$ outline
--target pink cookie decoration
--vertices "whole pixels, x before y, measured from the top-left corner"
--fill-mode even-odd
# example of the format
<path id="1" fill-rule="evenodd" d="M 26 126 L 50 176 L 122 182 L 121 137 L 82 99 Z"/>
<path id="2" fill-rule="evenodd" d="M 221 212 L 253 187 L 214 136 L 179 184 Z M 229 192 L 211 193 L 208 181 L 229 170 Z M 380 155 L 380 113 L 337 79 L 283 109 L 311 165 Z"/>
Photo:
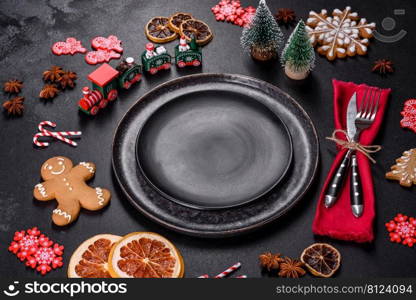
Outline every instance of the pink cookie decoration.
<path id="1" fill-rule="evenodd" d="M 85 57 L 85 61 L 89 64 L 93 65 L 105 62 L 109 62 L 112 59 L 117 59 L 121 57 L 121 55 L 114 51 L 99 50 L 95 51 L 91 51 L 87 53 Z"/>
<path id="2" fill-rule="evenodd" d="M 26 231 L 15 232 L 14 238 L 9 247 L 8 250 L 16 255 L 22 262 L 25 261 L 25 265 L 35 269 L 43 275 L 44 275 L 53 269 L 63 266 L 62 258 L 64 247 L 52 241 L 38 230 L 37 227 L 35 227 Z"/>
<path id="3" fill-rule="evenodd" d="M 408 216 L 401 214 L 397 214 L 397 216 L 392 220 L 385 224 L 390 237 L 390 241 L 396 243 L 400 243 L 409 247 L 413 247 L 414 244 L 416 244 L 416 219 L 412 217 L 409 218 Z"/>
<path id="4" fill-rule="evenodd" d="M 68 37 L 65 42 L 61 41 L 54 43 L 52 47 L 52 53 L 59 56 L 62 55 L 66 55 L 70 54 L 73 55 L 77 53 L 86 53 L 87 49 L 82 46 L 81 42 L 76 39 L 72 37 Z"/>
<path id="5" fill-rule="evenodd" d="M 402 113 L 401 111 L 401 115 L 403 116 L 403 118 L 400 122 L 401 127 L 404 128 L 408 128 L 412 130 L 412 131 L 416 133 L 416 99 L 409 99 L 404 103 L 404 107 Z"/>
<path id="6" fill-rule="evenodd" d="M 122 49 L 121 44 L 122 42 L 116 37 L 118 36 L 111 35 L 107 38 L 103 37 L 95 37 L 91 42 L 91 46 L 95 49 L 105 50 L 109 51 L 113 51 L 121 53 L 123 52 L 123 47 Z"/>

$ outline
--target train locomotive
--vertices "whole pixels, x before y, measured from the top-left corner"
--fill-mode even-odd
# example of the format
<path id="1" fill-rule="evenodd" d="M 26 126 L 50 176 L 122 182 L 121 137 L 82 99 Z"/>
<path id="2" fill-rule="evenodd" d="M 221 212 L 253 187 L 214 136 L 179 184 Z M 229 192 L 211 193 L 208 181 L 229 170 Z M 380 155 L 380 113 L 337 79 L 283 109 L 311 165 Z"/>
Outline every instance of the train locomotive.
<path id="1" fill-rule="evenodd" d="M 118 90 L 121 88 L 128 89 L 135 83 L 141 80 L 142 74 L 142 66 L 135 63 L 133 58 L 128 57 L 115 69 L 106 63 L 103 64 L 86 77 L 92 82 L 92 89 L 85 87 L 82 90 L 83 96 L 78 103 L 80 110 L 89 115 L 96 115 L 99 111 L 107 106 L 109 102 L 116 100 L 118 96 Z"/>
<path id="2" fill-rule="evenodd" d="M 153 43 L 147 43 L 145 51 L 141 55 L 142 65 L 136 64 L 132 57 L 128 57 L 119 64 L 115 69 L 106 63 L 103 64 L 86 77 L 92 82 L 92 88 L 84 87 L 82 90 L 83 96 L 78 103 L 79 109 L 83 112 L 90 115 L 95 115 L 102 109 L 106 107 L 108 103 L 117 99 L 119 89 L 129 89 L 132 85 L 141 80 L 143 70 L 151 74 L 155 74 L 160 70 L 166 70 L 171 68 L 172 58 L 163 46 L 154 46 Z M 180 44 L 175 47 L 175 64 L 180 68 L 187 66 L 200 66 L 202 62 L 202 53 L 194 38 L 189 42 L 186 41 L 185 37 L 181 37 Z"/>

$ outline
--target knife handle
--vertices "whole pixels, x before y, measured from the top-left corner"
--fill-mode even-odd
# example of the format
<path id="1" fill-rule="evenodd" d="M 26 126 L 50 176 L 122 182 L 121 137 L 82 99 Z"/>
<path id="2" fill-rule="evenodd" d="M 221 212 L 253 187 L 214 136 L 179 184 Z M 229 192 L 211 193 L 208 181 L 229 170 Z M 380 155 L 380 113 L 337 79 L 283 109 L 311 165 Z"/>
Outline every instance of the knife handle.
<path id="1" fill-rule="evenodd" d="M 333 175 L 333 176 L 327 188 L 327 191 L 325 195 L 325 200 L 324 205 L 328 208 L 334 205 L 337 200 L 339 195 L 341 191 L 345 180 L 347 176 L 347 172 L 349 168 L 351 153 L 350 149 L 346 154 L 344 158 L 336 171 Z"/>
<path id="2" fill-rule="evenodd" d="M 363 207 L 362 188 L 358 167 L 356 156 L 354 153 L 351 158 L 351 168 L 352 172 L 351 179 L 350 191 L 351 207 L 353 215 L 358 218 L 362 215 L 363 211 Z"/>

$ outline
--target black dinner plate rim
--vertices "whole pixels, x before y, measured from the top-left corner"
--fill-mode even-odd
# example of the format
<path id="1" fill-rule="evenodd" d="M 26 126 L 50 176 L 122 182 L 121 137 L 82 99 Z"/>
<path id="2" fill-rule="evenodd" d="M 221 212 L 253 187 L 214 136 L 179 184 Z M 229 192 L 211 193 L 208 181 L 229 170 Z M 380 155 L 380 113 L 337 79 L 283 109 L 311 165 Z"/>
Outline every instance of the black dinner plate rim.
<path id="1" fill-rule="evenodd" d="M 199 73 L 175 78 L 156 86 L 141 96 L 125 113 L 118 123 L 113 135 L 112 148 L 112 167 L 113 173 L 123 194 L 135 209 L 147 218 L 164 227 L 180 233 L 196 237 L 215 238 L 222 238 L 240 235 L 251 232 L 273 222 L 291 210 L 304 196 L 308 191 L 315 180 L 315 176 L 317 171 L 320 160 L 320 148 L 319 139 L 315 125 L 309 115 L 299 103 L 287 93 L 276 86 L 262 80 L 241 74 L 223 73 Z M 139 205 L 133 198 L 122 183 L 120 174 L 117 173 L 115 157 L 115 152 L 116 140 L 120 127 L 130 112 L 143 98 L 147 97 L 156 90 L 161 89 L 171 84 L 179 82 L 185 79 L 199 78 L 200 77 L 217 77 L 238 78 L 243 81 L 252 81 L 258 85 L 266 86 L 267 88 L 275 90 L 290 99 L 291 103 L 302 113 L 307 122 L 310 126 L 311 133 L 313 136 L 314 146 L 313 150 L 315 154 L 314 159 L 314 163 L 311 167 L 311 174 L 305 183 L 303 189 L 293 200 L 288 206 L 271 216 L 257 223 L 241 228 L 228 229 L 227 231 L 204 230 L 204 232 L 197 230 L 183 227 L 176 225 L 164 220 L 148 211 Z"/>
<path id="2" fill-rule="evenodd" d="M 143 130 L 148 122 L 160 111 L 167 105 L 171 104 L 173 100 L 174 101 L 181 101 L 177 99 L 173 99 L 168 102 L 163 104 L 150 114 L 147 119 L 143 124 L 138 133 L 136 138 L 135 149 L 136 162 L 140 171 L 144 178 L 154 189 L 164 197 L 180 205 L 195 209 L 202 210 L 219 210 L 231 208 L 241 206 L 257 200 L 259 199 L 274 189 L 282 180 L 286 176 L 289 169 L 292 163 L 293 155 L 293 147 L 292 136 L 287 126 L 275 111 L 271 110 L 268 106 L 255 99 L 251 100 L 254 102 L 255 101 L 266 109 L 276 118 L 279 123 L 283 126 L 285 134 L 289 143 L 289 158 L 284 169 L 279 177 L 268 187 L 262 192 L 237 204 L 217 207 L 213 207 L 205 206 L 201 207 L 187 203 L 183 200 L 178 199 L 172 196 L 165 192 L 156 185 L 148 176 L 144 170 L 139 158 L 138 147 L 139 140 Z"/>

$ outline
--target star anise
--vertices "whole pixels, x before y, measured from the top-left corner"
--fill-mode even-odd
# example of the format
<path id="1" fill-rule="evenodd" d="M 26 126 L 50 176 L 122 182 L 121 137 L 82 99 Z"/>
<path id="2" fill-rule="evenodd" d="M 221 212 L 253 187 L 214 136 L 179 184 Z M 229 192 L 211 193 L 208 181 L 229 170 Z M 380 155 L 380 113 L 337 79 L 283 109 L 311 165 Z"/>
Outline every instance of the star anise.
<path id="1" fill-rule="evenodd" d="M 77 79 L 77 75 L 75 72 L 69 71 L 64 71 L 64 72 L 60 77 L 58 80 L 59 84 L 62 89 L 66 89 L 67 87 L 74 88 L 75 84 L 75 80 Z"/>
<path id="2" fill-rule="evenodd" d="M 273 254 L 269 252 L 265 253 L 264 253 L 259 256 L 260 266 L 270 271 L 273 269 L 277 270 L 278 269 L 280 264 L 283 260 L 280 256 L 282 255 L 279 253 Z"/>
<path id="3" fill-rule="evenodd" d="M 388 73 L 392 73 L 394 72 L 393 63 L 391 60 L 385 59 L 381 59 L 376 61 L 375 60 L 372 70 L 372 72 L 377 72 L 383 75 L 387 74 Z"/>
<path id="4" fill-rule="evenodd" d="M 23 84 L 23 82 L 19 80 L 13 79 L 15 80 L 10 80 L 4 83 L 4 91 L 7 93 L 13 94 L 14 93 L 16 94 L 20 92 L 22 88 Z"/>
<path id="5" fill-rule="evenodd" d="M 280 265 L 280 270 L 278 274 L 280 277 L 293 278 L 298 278 L 304 275 L 305 275 L 306 271 L 303 268 L 304 264 L 300 261 L 296 259 L 292 259 L 288 257 L 285 257 L 283 262 Z"/>
<path id="6" fill-rule="evenodd" d="M 52 99 L 53 98 L 57 95 L 59 91 L 55 84 L 45 84 L 39 95 L 40 98 L 48 99 Z"/>
<path id="7" fill-rule="evenodd" d="M 51 68 L 50 69 L 43 72 L 43 79 L 44 81 L 57 82 L 59 79 L 64 73 L 64 72 L 61 67 L 57 66 L 51 66 Z"/>
<path id="8" fill-rule="evenodd" d="M 296 19 L 296 16 L 294 10 L 287 8 L 280 8 L 276 14 L 275 13 L 275 18 L 278 23 L 281 24 L 289 25 L 293 24 Z"/>
<path id="9" fill-rule="evenodd" d="M 8 115 L 20 115 L 23 113 L 24 107 L 24 103 L 23 105 L 24 99 L 24 97 L 15 97 L 3 103 L 3 107 L 6 111 L 7 110 Z"/>

